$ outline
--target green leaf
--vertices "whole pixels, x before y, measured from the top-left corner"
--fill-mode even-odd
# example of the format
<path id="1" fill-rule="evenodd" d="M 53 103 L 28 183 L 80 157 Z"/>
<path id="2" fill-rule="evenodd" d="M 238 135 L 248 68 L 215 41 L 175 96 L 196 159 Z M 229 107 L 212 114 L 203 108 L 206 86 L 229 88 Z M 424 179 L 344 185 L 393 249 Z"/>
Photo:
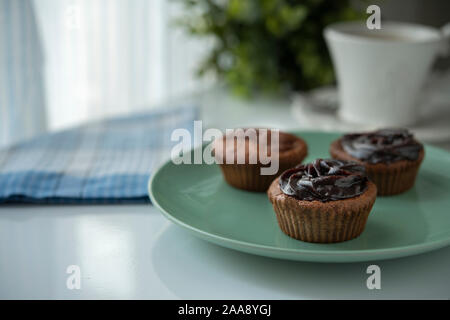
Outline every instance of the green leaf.
<path id="1" fill-rule="evenodd" d="M 216 45 L 199 67 L 200 76 L 211 71 L 227 82 L 232 92 L 241 96 L 251 97 L 255 92 L 281 93 L 287 88 L 293 90 L 305 90 L 331 83 L 335 79 L 329 55 L 322 34 L 323 28 L 332 22 L 360 19 L 364 17 L 364 13 L 355 11 L 350 5 L 348 0 L 224 0 L 176 0 L 186 5 L 176 25 L 198 36 L 213 37 Z"/>

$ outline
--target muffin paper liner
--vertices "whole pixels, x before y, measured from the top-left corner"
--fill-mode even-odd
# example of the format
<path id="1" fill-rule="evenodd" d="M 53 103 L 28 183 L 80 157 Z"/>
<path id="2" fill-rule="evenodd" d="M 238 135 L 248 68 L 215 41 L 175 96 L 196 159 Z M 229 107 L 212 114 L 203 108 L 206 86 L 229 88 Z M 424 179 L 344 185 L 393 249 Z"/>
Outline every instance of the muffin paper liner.
<path id="1" fill-rule="evenodd" d="M 250 191 L 254 191 L 261 192 L 266 191 L 275 177 L 276 176 L 270 175 L 260 175 L 260 169 L 261 167 L 257 165 L 244 165 L 226 164 L 224 165 L 220 165 L 223 175 L 227 183 L 234 187 Z"/>
<path id="2" fill-rule="evenodd" d="M 286 170 L 296 166 L 303 161 L 307 154 L 307 147 L 305 143 L 304 147 L 298 150 L 291 152 L 289 156 L 279 159 L 279 168 L 277 174 L 271 175 L 261 175 L 261 168 L 264 167 L 260 164 L 219 164 L 225 180 L 230 185 L 237 188 L 249 191 L 263 192 L 267 190 L 274 179 Z"/>
<path id="3" fill-rule="evenodd" d="M 386 170 L 381 170 L 377 168 L 373 168 L 370 166 L 366 166 L 366 171 L 368 176 L 370 180 L 376 184 L 378 189 L 378 194 L 384 196 L 389 195 L 393 195 L 405 192 L 414 186 L 415 180 L 420 166 L 420 162 L 415 161 L 408 163 L 403 163 L 392 168 L 386 168 Z"/>
<path id="4" fill-rule="evenodd" d="M 291 237 L 302 241 L 320 243 L 332 243 L 346 241 L 357 237 L 363 232 L 368 217 L 376 198 L 376 188 L 373 184 L 364 194 L 356 198 L 321 203 L 317 201 L 313 201 L 318 205 L 311 205 L 311 202 L 298 200 L 288 196 L 277 196 L 272 199 L 274 209 L 279 226 L 284 233 Z"/>

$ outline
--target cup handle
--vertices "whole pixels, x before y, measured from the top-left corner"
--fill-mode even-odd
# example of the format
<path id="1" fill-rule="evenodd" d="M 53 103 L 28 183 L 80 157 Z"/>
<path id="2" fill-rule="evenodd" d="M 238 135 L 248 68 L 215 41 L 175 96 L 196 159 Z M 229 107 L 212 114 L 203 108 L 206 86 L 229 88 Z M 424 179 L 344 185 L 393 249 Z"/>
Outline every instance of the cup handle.
<path id="1" fill-rule="evenodd" d="M 450 53 L 450 22 L 446 24 L 440 29 L 441 31 L 442 37 L 444 41 L 442 53 L 442 56 L 448 56 Z"/>

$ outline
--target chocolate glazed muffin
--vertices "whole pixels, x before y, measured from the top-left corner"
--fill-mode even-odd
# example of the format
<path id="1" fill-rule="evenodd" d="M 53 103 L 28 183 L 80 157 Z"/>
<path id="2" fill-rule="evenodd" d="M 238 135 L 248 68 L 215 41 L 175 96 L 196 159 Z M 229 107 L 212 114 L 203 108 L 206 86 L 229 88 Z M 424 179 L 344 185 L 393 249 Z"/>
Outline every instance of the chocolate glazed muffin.
<path id="1" fill-rule="evenodd" d="M 366 176 L 362 165 L 352 161 L 329 160 L 318 159 L 313 162 L 286 171 L 278 178 L 273 181 L 267 193 L 275 212 L 279 226 L 284 233 L 293 238 L 307 242 L 326 243 L 342 242 L 359 236 L 363 231 L 368 217 L 376 198 L 377 188 Z"/>
<path id="2" fill-rule="evenodd" d="M 378 189 L 378 195 L 395 195 L 406 191 L 413 187 L 420 166 L 424 158 L 424 149 L 422 144 L 415 140 L 412 134 L 405 129 L 383 129 L 372 132 L 348 134 L 333 142 L 330 147 L 330 153 L 332 157 L 336 159 L 357 161 L 365 166 L 369 179 L 375 183 Z"/>
<path id="3" fill-rule="evenodd" d="M 234 138 L 234 144 L 231 149 L 225 143 L 226 134 L 222 139 L 215 139 L 213 146 L 214 151 L 219 143 L 221 143 L 225 152 L 221 155 L 215 154 L 216 160 L 221 160 L 220 167 L 226 182 L 232 186 L 243 190 L 252 191 L 263 192 L 267 190 L 271 183 L 280 173 L 301 163 L 307 154 L 307 147 L 306 143 L 303 139 L 287 133 L 279 132 L 279 148 L 278 153 L 273 155 L 274 157 L 278 155 L 279 167 L 276 173 L 271 175 L 265 175 L 261 174 L 261 168 L 270 166 L 270 164 L 261 164 L 259 152 L 261 143 L 267 143 L 267 155 L 272 157 L 271 150 L 271 136 L 272 130 L 267 129 L 267 137 L 266 141 L 260 141 L 260 129 L 251 129 L 256 131 L 256 140 L 251 139 L 247 136 L 244 137 L 245 141 L 245 163 L 240 165 L 237 161 L 237 137 Z M 249 155 L 251 151 L 256 152 L 257 156 L 256 163 L 251 164 Z M 230 153 L 235 156 L 233 163 L 226 163 L 225 159 L 225 155 Z M 246 134 L 249 129 L 244 129 Z"/>

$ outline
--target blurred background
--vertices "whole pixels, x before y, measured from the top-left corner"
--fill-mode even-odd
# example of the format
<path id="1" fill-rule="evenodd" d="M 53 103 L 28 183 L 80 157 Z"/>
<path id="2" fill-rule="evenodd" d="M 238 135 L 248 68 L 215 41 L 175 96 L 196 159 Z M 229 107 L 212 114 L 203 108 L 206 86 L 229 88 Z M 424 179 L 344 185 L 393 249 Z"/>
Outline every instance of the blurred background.
<path id="1" fill-rule="evenodd" d="M 305 127 L 306 114 L 292 104 L 296 93 L 306 94 L 320 88 L 334 88 L 335 81 L 332 64 L 322 34 L 323 27 L 334 22 L 367 18 L 367 1 L 334 1 L 316 0 L 302 1 L 276 0 L 63 0 L 0 0 L 0 146 L 6 146 L 41 133 L 72 127 L 89 121 L 172 105 L 189 100 L 202 107 L 204 117 L 210 126 L 259 124 L 284 127 Z M 450 2 L 445 0 L 387 0 L 369 2 L 381 6 L 382 19 L 419 23 L 439 27 L 450 21 Z M 434 85 L 441 94 L 440 102 L 445 110 L 449 109 L 450 99 L 441 92 L 450 92 L 449 59 L 439 59 L 433 67 Z M 430 141 L 434 136 L 430 129 L 433 119 L 415 129 Z M 325 124 L 324 129 L 343 129 L 329 125 L 335 121 L 331 114 L 316 121 Z M 449 118 L 444 118 L 435 131 L 450 125 Z M 319 96 L 319 102 L 336 99 L 326 93 Z M 437 141 L 445 145 L 450 137 L 449 133 Z M 220 122 L 224 118 L 229 118 L 228 123 Z"/>

